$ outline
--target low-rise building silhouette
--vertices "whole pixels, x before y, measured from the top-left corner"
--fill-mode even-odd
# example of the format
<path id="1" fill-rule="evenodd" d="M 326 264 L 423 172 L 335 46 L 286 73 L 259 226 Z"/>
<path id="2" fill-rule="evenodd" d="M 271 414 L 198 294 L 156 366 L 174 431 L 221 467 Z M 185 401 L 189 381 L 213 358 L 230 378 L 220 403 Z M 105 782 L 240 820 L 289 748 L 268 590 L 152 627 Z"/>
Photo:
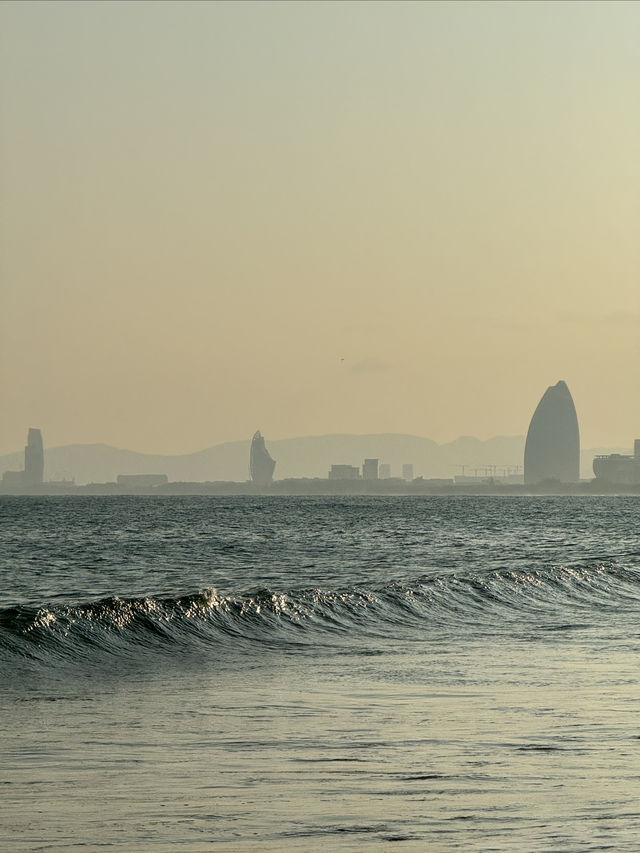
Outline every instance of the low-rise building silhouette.
<path id="1" fill-rule="evenodd" d="M 121 474 L 117 476 L 117 485 L 121 487 L 130 488 L 147 488 L 162 485 L 168 483 L 168 476 L 164 474 Z"/>
<path id="2" fill-rule="evenodd" d="M 618 454 L 602 455 L 594 457 L 593 468 L 596 479 L 615 484 L 635 485 L 640 484 L 640 439 L 636 439 L 634 443 L 634 455 Z"/>
<path id="3" fill-rule="evenodd" d="M 3 472 L 2 479 L 3 486 L 10 488 L 24 488 L 24 471 L 16 471 L 8 470 Z"/>
<path id="4" fill-rule="evenodd" d="M 356 480 L 360 479 L 360 473 L 358 467 L 350 465 L 340 464 L 333 464 L 328 474 L 328 479 L 333 480 Z"/>

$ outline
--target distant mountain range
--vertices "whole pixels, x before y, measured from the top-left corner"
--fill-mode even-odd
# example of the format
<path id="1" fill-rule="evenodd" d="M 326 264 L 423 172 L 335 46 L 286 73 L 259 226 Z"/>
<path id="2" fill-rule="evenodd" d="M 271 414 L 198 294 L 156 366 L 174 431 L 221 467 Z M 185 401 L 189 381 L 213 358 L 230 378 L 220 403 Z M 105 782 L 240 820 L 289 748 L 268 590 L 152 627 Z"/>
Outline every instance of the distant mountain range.
<path id="1" fill-rule="evenodd" d="M 506 467 L 522 469 L 525 439 L 521 436 L 496 437 L 486 440 L 465 436 L 443 445 L 419 436 L 399 434 L 381 434 L 365 435 L 332 434 L 267 441 L 267 448 L 276 461 L 275 478 L 298 477 L 326 477 L 331 464 L 349 464 L 361 466 L 364 457 L 377 457 L 382 462 L 391 464 L 392 476 L 400 476 L 402 463 L 413 463 L 415 476 L 450 478 L 461 473 L 464 464 L 466 474 L 484 474 L 484 469 L 495 464 L 499 476 Z M 153 473 L 166 474 L 171 481 L 246 481 L 249 477 L 248 467 L 250 440 L 219 444 L 191 454 L 179 455 L 148 454 L 117 448 L 104 444 L 83 444 L 45 448 L 45 480 L 75 478 L 77 484 L 114 481 L 118 474 Z M 598 453 L 631 452 L 627 449 L 597 448 L 582 451 L 581 467 L 583 477 L 592 477 L 592 459 Z M 0 456 L 0 476 L 6 470 L 23 469 L 25 455 L 20 451 Z"/>

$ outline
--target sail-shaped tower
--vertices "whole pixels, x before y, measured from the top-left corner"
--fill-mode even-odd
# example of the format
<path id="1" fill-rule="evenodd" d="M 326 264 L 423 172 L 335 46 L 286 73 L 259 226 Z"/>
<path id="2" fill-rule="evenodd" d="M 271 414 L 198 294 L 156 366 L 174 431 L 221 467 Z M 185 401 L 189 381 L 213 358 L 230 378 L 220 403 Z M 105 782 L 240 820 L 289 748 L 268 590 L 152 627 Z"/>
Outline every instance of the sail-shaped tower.
<path id="1" fill-rule="evenodd" d="M 270 455 L 266 448 L 264 438 L 259 430 L 254 435 L 252 440 L 250 452 L 250 467 L 251 479 L 257 486 L 264 487 L 271 484 L 276 462 Z"/>
<path id="2" fill-rule="evenodd" d="M 580 481 L 580 445 L 578 421 L 573 400 L 567 385 L 564 381 L 559 381 L 556 385 L 550 386 L 543 395 L 532 417 L 526 440 L 524 460 L 524 481 L 529 485 L 551 479 L 566 483 Z"/>

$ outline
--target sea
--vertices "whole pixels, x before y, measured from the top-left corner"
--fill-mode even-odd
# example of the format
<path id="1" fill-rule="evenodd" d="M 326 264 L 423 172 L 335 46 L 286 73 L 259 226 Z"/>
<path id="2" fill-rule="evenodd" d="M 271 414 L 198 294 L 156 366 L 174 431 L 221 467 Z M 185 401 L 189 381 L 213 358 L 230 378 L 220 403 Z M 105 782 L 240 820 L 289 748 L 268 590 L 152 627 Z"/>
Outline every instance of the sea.
<path id="1" fill-rule="evenodd" d="M 639 851 L 640 847 L 640 498 L 619 496 L 194 497 L 0 497 L 0 851 L 26 851 L 324 851 Z"/>

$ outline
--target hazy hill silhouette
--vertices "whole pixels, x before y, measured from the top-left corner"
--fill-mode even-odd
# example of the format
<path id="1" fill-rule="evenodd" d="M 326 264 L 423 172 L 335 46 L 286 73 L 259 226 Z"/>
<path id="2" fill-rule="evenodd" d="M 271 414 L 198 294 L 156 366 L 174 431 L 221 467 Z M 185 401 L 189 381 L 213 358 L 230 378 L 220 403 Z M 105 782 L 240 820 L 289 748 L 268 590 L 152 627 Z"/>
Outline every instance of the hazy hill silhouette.
<path id="1" fill-rule="evenodd" d="M 465 436 L 441 445 L 428 438 L 402 434 L 381 434 L 365 435 L 331 434 L 270 441 L 267 437 L 267 447 L 277 462 L 275 473 L 276 480 L 288 477 L 326 477 L 331 463 L 360 465 L 365 457 L 376 457 L 392 466 L 392 474 L 399 477 L 402 463 L 413 462 L 415 476 L 434 477 L 453 477 L 465 465 L 469 474 L 491 465 L 498 465 L 498 473 L 505 466 L 523 466 L 524 436 L 496 437 L 486 440 Z M 179 455 L 146 454 L 101 444 L 71 445 L 45 448 L 45 479 L 75 478 L 78 484 L 114 481 L 118 474 L 149 473 L 164 473 L 173 481 L 247 480 L 250 439 L 223 443 L 191 454 Z M 20 451 L 0 457 L 0 475 L 6 470 L 16 470 L 23 467 L 24 453 Z M 595 453 L 615 451 L 605 448 L 582 451 L 582 477 L 592 477 L 591 462 Z"/>

